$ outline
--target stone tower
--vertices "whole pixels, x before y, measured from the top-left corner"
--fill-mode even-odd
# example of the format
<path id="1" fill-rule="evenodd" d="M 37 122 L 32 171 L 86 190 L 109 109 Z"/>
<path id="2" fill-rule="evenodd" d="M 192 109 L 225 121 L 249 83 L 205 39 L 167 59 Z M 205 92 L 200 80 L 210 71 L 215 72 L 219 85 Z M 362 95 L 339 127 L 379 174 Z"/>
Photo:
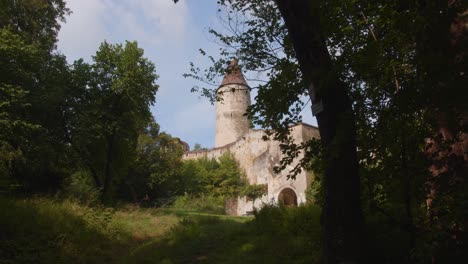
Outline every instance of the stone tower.
<path id="1" fill-rule="evenodd" d="M 250 89 L 245 80 L 236 60 L 232 60 L 221 84 L 216 92 L 218 99 L 216 102 L 216 124 L 215 147 L 220 147 L 236 141 L 248 132 L 250 122 L 245 114 L 247 109 L 250 104 Z"/>

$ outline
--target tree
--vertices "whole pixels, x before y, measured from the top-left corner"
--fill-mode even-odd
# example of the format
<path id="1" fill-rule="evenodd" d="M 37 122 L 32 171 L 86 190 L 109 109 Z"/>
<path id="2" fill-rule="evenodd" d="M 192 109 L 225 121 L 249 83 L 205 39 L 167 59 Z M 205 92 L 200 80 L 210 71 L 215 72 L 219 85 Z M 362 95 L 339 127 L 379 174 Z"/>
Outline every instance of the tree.
<path id="1" fill-rule="evenodd" d="M 143 57 L 143 50 L 139 48 L 136 42 L 128 42 L 124 45 L 118 44 L 114 45 L 103 42 L 93 59 L 94 63 L 90 66 L 80 61 L 75 62 L 73 73 L 73 81 L 79 91 L 70 106 L 70 111 L 68 123 L 68 139 L 80 157 L 84 166 L 90 170 L 97 187 L 101 189 L 104 200 L 111 200 L 115 185 L 127 174 L 128 167 L 135 155 L 138 133 L 148 125 L 151 119 L 149 106 L 153 104 L 158 87 L 155 83 L 156 77 L 154 64 L 147 59 Z"/>
<path id="2" fill-rule="evenodd" d="M 2 178 L 10 178 L 12 173 L 11 163 L 22 155 L 19 146 L 26 141 L 31 131 L 37 129 L 37 126 L 24 118 L 21 114 L 25 112 L 27 107 L 30 106 L 25 98 L 28 92 L 26 89 L 10 81 L 20 77 L 21 67 L 29 64 L 33 60 L 35 51 L 34 47 L 26 45 L 20 36 L 2 28 L 0 34 L 0 54 L 3 58 L 0 62 L 0 69 L 2 73 L 0 85 L 1 98 L 0 111 L 1 109 L 0 119 L 2 126 L 0 134 L 1 157 L 0 171 Z M 13 60 L 17 61 L 18 67 L 14 67 L 8 62 Z"/>
<path id="3" fill-rule="evenodd" d="M 319 1 L 247 1 L 218 1 L 238 13 L 247 13 L 249 17 L 239 23 L 243 26 L 236 27 L 236 16 L 226 18 L 228 28 L 233 35 L 225 35 L 213 30 L 210 31 L 226 47 L 221 54 L 225 56 L 232 56 L 228 49 L 234 47 L 244 61 L 246 69 L 266 72 L 269 78 L 267 82 L 259 85 L 255 104 L 250 108 L 249 115 L 254 122 L 272 130 L 273 138 L 288 143 L 282 145 L 287 157 L 282 164 L 283 169 L 302 150 L 310 152 L 311 143 L 297 146 L 288 135 L 289 123 L 300 121 L 300 113 L 303 107 L 298 98 L 306 92 L 316 109 L 315 113 L 318 121 L 324 155 L 323 177 L 324 195 L 323 226 L 323 255 L 326 263 L 335 263 L 343 261 L 358 261 L 361 257 L 363 219 L 360 204 L 360 183 L 356 150 L 356 136 L 354 115 L 347 85 L 341 79 L 339 72 L 335 71 L 332 59 L 327 48 L 325 31 L 321 26 L 321 7 Z M 215 62 L 211 56 L 214 66 L 209 69 L 205 79 L 198 76 L 201 71 L 193 66 L 191 74 L 186 75 L 204 81 L 211 81 L 219 73 L 224 71 L 226 59 Z M 301 167 L 296 167 L 293 173 L 299 171 Z M 203 94 L 211 94 L 204 89 Z M 237 28 L 244 28 L 243 33 Z M 310 162 L 304 161 L 300 166 Z"/>
<path id="4" fill-rule="evenodd" d="M 246 183 L 244 187 L 241 189 L 240 194 L 241 197 L 245 197 L 253 202 L 253 205 L 255 205 L 255 201 L 260 198 L 267 193 L 268 186 L 265 184 L 250 184 Z"/>
<path id="5" fill-rule="evenodd" d="M 56 47 L 57 38 L 60 27 L 60 21 L 65 22 L 65 16 L 71 13 L 63 0 L 36 1 L 14 0 L 5 0 L 0 3 L 0 28 L 11 31 L 21 36 L 25 42 L 36 45 L 43 55 L 51 55 Z"/>
<path id="6" fill-rule="evenodd" d="M 194 150 L 201 150 L 202 149 L 201 144 L 197 143 L 194 145 Z"/>
<path id="7" fill-rule="evenodd" d="M 222 46 L 220 61 L 211 58 L 213 65 L 205 76 L 196 66 L 188 76 L 207 82 L 222 74 L 226 66 L 226 57 L 240 57 L 245 70 L 266 73 L 268 78 L 255 87 L 258 91 L 256 102 L 250 110 L 250 116 L 256 124 L 279 131 L 272 136 L 287 143 L 283 149 L 292 158 L 297 151 L 305 150 L 307 159 L 312 155 L 320 159 L 319 169 L 330 167 L 328 150 L 314 152 L 322 147 L 313 142 L 297 147 L 287 139 L 287 124 L 298 121 L 303 106 L 295 103 L 312 81 L 320 97 L 324 86 L 346 84 L 356 122 L 357 152 L 363 193 L 362 198 L 367 219 L 369 235 L 373 242 L 368 254 L 383 262 L 449 261 L 461 256 L 463 245 L 461 232 L 466 229 L 465 198 L 467 183 L 460 175 L 466 175 L 466 155 L 461 154 L 466 147 L 466 108 L 465 97 L 466 78 L 464 73 L 466 41 L 465 35 L 466 7 L 458 1 L 396 1 L 383 3 L 368 1 L 333 1 L 281 1 L 219 1 L 227 4 L 227 13 L 221 17 L 225 23 L 225 31 L 210 30 Z M 383 244 L 398 244 L 401 250 L 390 255 L 381 248 Z M 401 235 L 392 242 L 384 239 L 402 231 Z M 349 131 L 337 127 L 338 138 Z M 214 96 L 208 89 L 202 89 L 202 93 Z M 334 252 L 324 247 L 326 257 Z M 374 233 L 373 226 L 378 226 L 378 235 Z M 304 70 L 304 57 L 309 67 Z M 326 111 L 326 99 L 321 99 Z M 430 200 L 426 206 L 428 192 Z M 317 75 L 308 76 L 315 71 Z M 291 160 L 285 159 L 283 165 Z"/>
<path id="8" fill-rule="evenodd" d="M 197 160 L 192 160 L 184 161 L 181 172 L 181 177 L 186 184 L 182 185 L 186 187 L 183 191 L 195 196 L 199 195 L 203 195 L 228 198 L 232 198 L 245 195 L 252 189 L 247 190 L 248 183 L 244 175 L 232 155 L 228 152 L 216 159 L 205 158 Z"/>
<path id="9" fill-rule="evenodd" d="M 128 193 L 130 197 L 123 197 L 126 199 L 138 202 L 147 196 L 147 200 L 153 204 L 164 204 L 172 200 L 177 195 L 182 195 L 188 185 L 183 177 L 181 176 L 182 158 L 184 147 L 180 140 L 164 132 L 159 132 L 159 126 L 156 122 L 152 121 L 148 127 L 139 135 L 136 153 L 136 157 L 130 165 L 127 178 L 125 178 L 120 187 L 120 193 Z"/>
<path id="10" fill-rule="evenodd" d="M 466 8 L 455 2 L 397 1 L 387 5 L 369 4 L 366 0 L 353 3 L 341 2 L 337 13 L 330 9 L 325 15 L 332 18 L 327 26 L 333 33 L 329 39 L 329 46 L 338 48 L 340 54 L 336 63 L 347 69 L 345 80 L 351 84 L 352 96 L 358 117 L 359 155 L 362 166 L 368 214 L 385 216 L 392 225 L 398 226 L 408 234 L 407 258 L 424 259 L 424 255 L 434 257 L 431 261 L 449 262 L 461 254 L 462 243 L 458 234 L 462 224 L 462 203 L 452 201 L 461 201 L 467 185 L 458 175 L 466 175 L 466 163 L 460 151 L 466 143 L 466 128 L 465 123 L 466 104 L 461 101 L 460 96 L 467 93 L 461 89 L 466 86 L 466 78 L 461 77 L 465 63 L 462 45 L 467 42 L 458 36 L 464 35 L 462 27 L 454 26 L 461 22 Z M 437 209 L 429 206 L 427 211 L 420 209 L 426 207 L 425 198 L 428 193 L 430 199 L 436 192 Z M 433 223 L 430 215 L 440 210 L 444 216 Z M 417 256 L 414 251 L 426 251 Z M 435 191 L 440 186 L 441 192 Z"/>
<path id="11" fill-rule="evenodd" d="M 323 218 L 324 245 L 324 263 L 355 262 L 362 261 L 362 248 L 363 221 L 360 203 L 360 183 L 356 150 L 356 133 L 355 122 L 348 89 L 344 82 L 334 73 L 332 61 L 326 45 L 324 31 L 321 27 L 320 18 L 320 4 L 316 1 L 299 2 L 295 1 L 277 0 L 277 4 L 287 27 L 305 83 L 309 85 L 308 91 L 312 104 L 317 104 L 324 109 L 317 111 L 316 115 L 325 157 L 323 184 L 324 195 Z"/>
<path id="12" fill-rule="evenodd" d="M 37 191 L 56 190 L 70 166 L 67 151 L 67 147 L 64 143 L 60 127 L 61 103 L 66 95 L 68 71 L 64 57 L 55 52 L 55 45 L 60 23 L 69 12 L 62 0 L 42 1 L 12 1 L 8 0 L 0 2 L 0 103 L 2 110 L 0 140 L 2 148 L 2 164 L 5 171 L 2 171 L 28 191 Z"/>

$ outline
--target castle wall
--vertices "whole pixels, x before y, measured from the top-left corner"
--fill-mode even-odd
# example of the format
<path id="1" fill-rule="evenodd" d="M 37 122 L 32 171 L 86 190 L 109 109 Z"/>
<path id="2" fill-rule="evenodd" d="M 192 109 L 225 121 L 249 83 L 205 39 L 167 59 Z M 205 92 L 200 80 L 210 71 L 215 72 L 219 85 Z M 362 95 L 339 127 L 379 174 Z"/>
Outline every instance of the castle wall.
<path id="1" fill-rule="evenodd" d="M 310 183 L 312 176 L 310 172 L 304 171 L 297 175 L 295 180 L 287 178 L 289 171 L 293 169 L 298 162 L 302 158 L 302 154 L 287 168 L 278 174 L 274 173 L 273 168 L 279 165 L 282 156 L 279 141 L 263 141 L 264 131 L 251 129 L 236 141 L 227 145 L 209 150 L 203 151 L 195 151 L 185 153 L 183 159 L 188 160 L 204 158 L 218 158 L 227 152 L 231 153 L 239 164 L 240 168 L 244 171 L 250 184 L 266 184 L 269 192 L 260 199 L 256 199 L 255 206 L 252 201 L 248 201 L 244 198 L 239 198 L 237 202 L 237 215 L 243 215 L 253 210 L 253 207 L 259 208 L 265 203 L 277 203 L 279 194 L 283 189 L 288 187 L 295 191 L 299 204 L 305 203 L 305 190 Z M 299 143 L 319 136 L 318 129 L 314 127 L 304 124 L 300 124 L 295 126 L 291 127 L 291 135 L 297 144 Z"/>
<path id="2" fill-rule="evenodd" d="M 216 102 L 216 124 L 215 147 L 221 147 L 236 141 L 249 131 L 249 121 L 245 114 L 247 109 L 250 104 L 250 92 L 248 86 L 241 84 L 229 84 L 222 86 L 218 90 L 216 95 L 221 99 Z"/>

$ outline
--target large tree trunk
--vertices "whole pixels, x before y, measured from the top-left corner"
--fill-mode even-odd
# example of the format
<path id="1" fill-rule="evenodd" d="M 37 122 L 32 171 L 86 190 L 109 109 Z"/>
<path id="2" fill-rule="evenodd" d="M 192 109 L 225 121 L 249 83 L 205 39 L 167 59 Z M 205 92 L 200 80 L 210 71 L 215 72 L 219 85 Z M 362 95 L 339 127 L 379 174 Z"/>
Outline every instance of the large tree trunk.
<path id="1" fill-rule="evenodd" d="M 360 183 L 356 150 L 356 133 L 354 116 L 346 85 L 340 81 L 332 69 L 332 62 L 319 23 L 319 1 L 309 0 L 275 0 L 287 26 L 305 82 L 311 85 L 308 91 L 314 106 L 323 105 L 323 110 L 316 113 L 321 139 L 325 153 L 325 165 L 323 186 L 324 190 L 324 205 L 322 218 L 323 224 L 323 257 L 324 263 L 357 263 L 362 261 L 363 229 L 363 220 L 360 202 Z"/>

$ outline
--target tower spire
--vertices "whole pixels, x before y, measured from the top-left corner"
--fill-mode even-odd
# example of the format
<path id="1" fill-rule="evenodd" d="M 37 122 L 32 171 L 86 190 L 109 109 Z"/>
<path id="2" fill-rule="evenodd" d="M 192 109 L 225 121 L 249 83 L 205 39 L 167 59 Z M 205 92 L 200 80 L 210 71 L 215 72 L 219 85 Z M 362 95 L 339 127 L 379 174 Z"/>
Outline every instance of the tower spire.
<path id="1" fill-rule="evenodd" d="M 246 81 L 243 75 L 240 67 L 239 67 L 237 59 L 232 59 L 227 69 L 222 82 L 221 81 L 220 87 L 230 84 L 235 84 L 248 86 Z"/>

